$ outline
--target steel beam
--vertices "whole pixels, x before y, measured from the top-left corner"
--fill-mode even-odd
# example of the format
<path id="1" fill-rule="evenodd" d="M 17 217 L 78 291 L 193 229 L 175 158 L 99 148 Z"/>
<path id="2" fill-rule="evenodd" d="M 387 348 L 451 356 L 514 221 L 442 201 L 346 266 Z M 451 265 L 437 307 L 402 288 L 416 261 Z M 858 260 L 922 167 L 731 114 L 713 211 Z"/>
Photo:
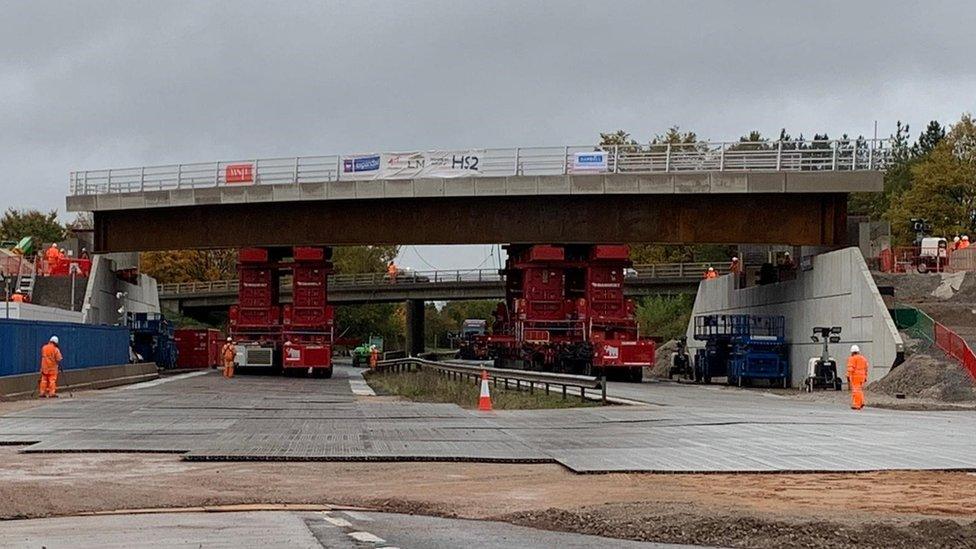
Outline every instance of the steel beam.
<path id="1" fill-rule="evenodd" d="M 245 203 L 95 211 L 95 251 L 106 252 L 220 248 L 250 246 L 402 244 L 583 243 L 652 243 L 781 244 L 827 246 L 845 245 L 847 193 L 748 194 L 499 196 Z"/>

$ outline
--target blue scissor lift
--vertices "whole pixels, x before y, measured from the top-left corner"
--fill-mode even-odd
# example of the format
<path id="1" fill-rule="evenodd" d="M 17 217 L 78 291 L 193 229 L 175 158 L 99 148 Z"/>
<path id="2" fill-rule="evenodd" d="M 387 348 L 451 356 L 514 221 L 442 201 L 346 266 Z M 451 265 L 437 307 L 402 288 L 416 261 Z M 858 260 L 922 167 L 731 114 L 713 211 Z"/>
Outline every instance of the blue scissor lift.
<path id="1" fill-rule="evenodd" d="M 741 315 L 731 315 L 731 349 L 728 362 L 728 384 L 743 386 L 757 379 L 766 379 L 771 386 L 779 385 L 786 389 L 790 384 L 790 370 L 787 345 L 785 339 L 785 318 L 781 316 Z"/>
<path id="2" fill-rule="evenodd" d="M 732 336 L 732 317 L 736 315 L 715 314 L 717 315 L 699 315 L 694 318 L 694 339 L 705 343 L 704 347 L 695 352 L 693 373 L 695 382 L 709 384 L 713 377 L 725 377 L 728 373 L 728 361 L 731 350 Z"/>
<path id="3" fill-rule="evenodd" d="M 173 325 L 162 315 L 158 313 L 127 313 L 126 321 L 131 333 L 131 344 L 133 351 L 147 361 L 155 362 L 159 367 L 168 369 L 177 367 L 178 353 L 175 342 Z"/>

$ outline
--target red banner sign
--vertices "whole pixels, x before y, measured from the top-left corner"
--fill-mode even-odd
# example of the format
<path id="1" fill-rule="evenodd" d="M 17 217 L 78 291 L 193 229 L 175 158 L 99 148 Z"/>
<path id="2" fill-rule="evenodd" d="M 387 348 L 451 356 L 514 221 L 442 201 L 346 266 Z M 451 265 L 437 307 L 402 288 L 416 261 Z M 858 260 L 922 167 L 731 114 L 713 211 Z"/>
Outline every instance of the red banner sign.
<path id="1" fill-rule="evenodd" d="M 226 166 L 225 175 L 225 180 L 227 184 L 236 183 L 253 183 L 253 164 L 233 164 Z"/>

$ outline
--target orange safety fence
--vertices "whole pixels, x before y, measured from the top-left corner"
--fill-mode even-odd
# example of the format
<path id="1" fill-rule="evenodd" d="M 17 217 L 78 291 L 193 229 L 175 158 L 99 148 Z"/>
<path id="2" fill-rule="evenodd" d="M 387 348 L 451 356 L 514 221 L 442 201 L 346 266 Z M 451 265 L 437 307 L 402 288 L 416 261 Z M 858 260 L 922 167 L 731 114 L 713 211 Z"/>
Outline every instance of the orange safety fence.
<path id="1" fill-rule="evenodd" d="M 948 355 L 958 360 L 969 372 L 972 377 L 976 380 L 976 355 L 966 341 L 957 334 L 943 325 L 936 322 L 934 325 L 934 335 L 936 345 Z"/>

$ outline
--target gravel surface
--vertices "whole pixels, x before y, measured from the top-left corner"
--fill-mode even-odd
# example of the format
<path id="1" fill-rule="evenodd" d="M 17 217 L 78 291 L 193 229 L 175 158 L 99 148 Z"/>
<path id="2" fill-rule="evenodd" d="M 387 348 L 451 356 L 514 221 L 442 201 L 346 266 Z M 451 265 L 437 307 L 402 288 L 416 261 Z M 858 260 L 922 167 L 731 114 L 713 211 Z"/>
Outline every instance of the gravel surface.
<path id="1" fill-rule="evenodd" d="M 940 273 L 920 274 L 914 273 L 898 274 L 880 273 L 874 272 L 872 274 L 878 286 L 892 286 L 895 290 L 895 301 L 902 303 L 913 303 L 950 300 L 958 302 L 976 302 L 976 273 Z"/>
<path id="2" fill-rule="evenodd" d="M 608 505 L 571 511 L 552 509 L 506 515 L 501 520 L 521 525 L 643 541 L 698 544 L 713 546 L 778 549 L 785 547 L 810 548 L 909 549 L 976 548 L 976 521 L 963 522 L 941 519 L 926 519 L 904 524 L 876 522 L 853 525 L 829 521 L 782 520 L 756 516 L 677 514 L 662 513 L 654 506 L 638 503 L 632 504 Z"/>

